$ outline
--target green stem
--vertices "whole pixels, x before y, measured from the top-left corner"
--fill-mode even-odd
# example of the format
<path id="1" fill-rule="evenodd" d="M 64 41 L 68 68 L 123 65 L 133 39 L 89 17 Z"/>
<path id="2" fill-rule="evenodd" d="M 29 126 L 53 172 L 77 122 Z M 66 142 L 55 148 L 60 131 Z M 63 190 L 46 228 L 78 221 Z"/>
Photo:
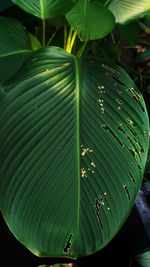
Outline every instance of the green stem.
<path id="1" fill-rule="evenodd" d="M 83 53 L 86 47 L 87 43 L 87 41 L 85 41 L 79 50 L 76 56 L 77 58 L 81 56 Z"/>
<path id="2" fill-rule="evenodd" d="M 46 46 L 49 46 L 51 42 L 55 36 L 59 28 L 60 27 L 56 27 L 56 30 L 52 35 L 48 41 Z"/>
<path id="3" fill-rule="evenodd" d="M 150 32 L 150 28 L 142 22 L 140 21 L 138 22 L 140 26 L 145 32 L 149 34 Z"/>
<path id="4" fill-rule="evenodd" d="M 67 25 L 65 21 L 64 28 L 64 50 L 66 50 L 67 42 Z"/>
<path id="5" fill-rule="evenodd" d="M 71 29 L 70 29 L 67 41 L 66 48 L 67 53 L 69 49 L 72 36 L 73 28 L 71 26 Z"/>
<path id="6" fill-rule="evenodd" d="M 43 32 L 42 40 L 42 44 L 44 48 L 45 46 L 45 41 L 46 29 L 45 18 L 43 18 L 42 21 L 42 34 Z"/>
<path id="7" fill-rule="evenodd" d="M 70 43 L 68 49 L 66 50 L 68 53 L 72 53 L 71 52 L 75 41 L 76 35 L 78 33 L 74 32 L 71 40 L 70 39 Z"/>
<path id="8" fill-rule="evenodd" d="M 111 32 L 111 36 L 113 44 L 116 45 L 115 37 L 114 36 L 113 32 Z"/>
<path id="9" fill-rule="evenodd" d="M 107 0 L 104 5 L 104 6 L 108 6 L 107 5 L 110 1 L 111 0 Z"/>
<path id="10" fill-rule="evenodd" d="M 10 52 L 0 55 L 0 58 L 3 58 L 9 56 L 23 54 L 30 53 L 34 52 L 31 50 L 26 49 L 22 50 L 17 50 L 19 51 L 15 50 L 17 51 Z"/>
<path id="11" fill-rule="evenodd" d="M 112 40 L 114 46 L 116 46 L 116 42 L 113 32 L 111 32 L 111 36 Z M 117 58 L 120 63 L 121 61 L 120 56 L 121 55 L 117 54 Z"/>

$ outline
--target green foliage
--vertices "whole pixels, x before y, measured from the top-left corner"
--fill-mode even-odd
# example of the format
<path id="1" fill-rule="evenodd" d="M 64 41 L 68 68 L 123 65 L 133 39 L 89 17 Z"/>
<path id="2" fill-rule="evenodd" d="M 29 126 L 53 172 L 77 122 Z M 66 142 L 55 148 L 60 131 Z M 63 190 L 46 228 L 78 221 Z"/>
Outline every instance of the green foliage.
<path id="1" fill-rule="evenodd" d="M 32 0 L 28 1 L 20 0 L 11 0 L 21 8 L 27 12 L 39 18 L 43 19 L 52 18 L 59 15 L 59 16 L 65 14 L 69 9 L 73 7 L 73 6 L 77 0 L 54 0 L 56 1 L 50 0 Z"/>
<path id="2" fill-rule="evenodd" d="M 109 10 L 114 14 L 117 23 L 124 24 L 130 22 L 131 20 L 138 19 L 146 15 L 147 11 L 150 10 L 150 1 L 148 0 L 111 0 L 110 2 L 109 0 L 108 6 Z"/>
<path id="3" fill-rule="evenodd" d="M 25 60 L 31 52 L 31 50 L 30 41 L 27 33 L 24 29 L 20 22 L 17 21 L 13 19 L 8 18 L 0 17 L 0 68 L 0 84 L 15 74 L 20 68 Z"/>
<path id="4" fill-rule="evenodd" d="M 149 267 L 150 265 L 150 251 L 149 251 L 142 253 L 136 256 L 136 266 L 139 267 Z"/>
<path id="5" fill-rule="evenodd" d="M 150 21 L 150 12 L 149 10 L 146 14 L 147 19 Z"/>
<path id="6" fill-rule="evenodd" d="M 31 45 L 33 51 L 37 50 L 42 47 L 40 42 L 33 34 L 29 34 Z"/>
<path id="7" fill-rule="evenodd" d="M 135 22 L 132 22 L 126 25 L 118 25 L 118 29 L 123 40 L 128 44 L 133 46 L 137 45 L 138 41 L 139 43 L 140 33 L 141 29 L 139 24 L 138 21 L 133 21 Z"/>
<path id="8" fill-rule="evenodd" d="M 115 25 L 115 21 L 114 17 L 110 11 L 101 4 L 93 1 L 83 0 L 78 0 L 77 4 L 74 7 L 74 8 L 69 11 L 66 15 L 67 20 L 69 23 L 77 33 L 81 40 L 85 40 L 84 41 L 97 39 L 105 37 L 107 34 L 111 32 Z"/>
<path id="9" fill-rule="evenodd" d="M 111 63 L 97 58 L 81 58 L 77 60 L 71 55 L 60 49 L 53 47 L 41 49 L 31 55 L 24 65 L 14 78 L 1 88 L 2 96 L 0 102 L 0 110 L 1 116 L 0 120 L 1 130 L 0 134 L 1 160 L 0 172 L 1 182 L 0 201 L 3 215 L 7 223 L 17 238 L 38 256 L 66 256 L 74 258 L 93 253 L 106 245 L 113 237 L 126 218 L 135 198 L 143 176 L 143 172 L 146 159 L 148 140 L 148 119 L 143 99 L 133 83 L 128 76 L 122 69 Z"/>
<path id="10" fill-rule="evenodd" d="M 113 61 L 117 61 L 118 58 L 121 54 L 120 50 L 111 42 L 109 41 L 105 41 L 101 44 L 95 41 L 94 40 L 91 44 L 91 49 L 94 56 L 100 57 Z"/>
<path id="11" fill-rule="evenodd" d="M 21 23 L 11 18 L 0 17 L 0 153 L 1 157 L 0 166 L 0 208 L 7 224 L 18 240 L 36 255 L 50 257 L 63 257 L 76 258 L 94 253 L 105 246 L 114 236 L 125 221 L 134 203 L 142 181 L 147 155 L 149 139 L 149 119 L 143 97 L 131 79 L 124 70 L 110 61 L 116 61 L 120 55 L 119 48 L 109 40 L 93 41 L 87 44 L 88 41 L 102 38 L 109 34 L 115 26 L 114 14 L 118 23 L 123 23 L 137 16 L 141 16 L 150 5 L 142 0 L 137 13 L 135 8 L 137 0 L 128 5 L 128 1 L 72 0 L 39 0 L 35 1 L 19 0 L 12 1 L 27 12 L 43 20 L 36 19 L 33 25 L 26 30 Z M 131 25 L 120 27 L 125 39 L 133 43 L 137 42 L 137 36 L 131 39 L 129 33 Z M 85 51 L 93 56 L 83 57 Z M 57 43 L 59 47 L 51 46 L 52 42 Z"/>

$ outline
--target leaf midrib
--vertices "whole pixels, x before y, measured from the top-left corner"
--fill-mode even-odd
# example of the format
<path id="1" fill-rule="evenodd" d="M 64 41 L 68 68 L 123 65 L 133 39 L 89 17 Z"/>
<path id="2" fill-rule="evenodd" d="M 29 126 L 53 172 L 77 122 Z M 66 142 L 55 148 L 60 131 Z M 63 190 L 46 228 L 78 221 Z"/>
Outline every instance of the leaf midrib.
<path id="1" fill-rule="evenodd" d="M 25 49 L 24 50 L 20 50 L 11 52 L 5 54 L 1 54 L 0 57 L 1 58 L 9 56 L 18 55 L 18 54 L 31 53 L 32 51 L 33 50 Z"/>
<path id="2" fill-rule="evenodd" d="M 77 209 L 77 241 L 78 243 L 79 231 L 79 227 L 80 209 L 80 82 L 79 67 L 78 62 L 75 58 L 75 62 L 76 80 L 76 113 L 76 128 L 77 126 L 76 132 L 76 136 L 77 144 L 76 142 L 77 162 L 77 167 L 78 191 L 78 195 L 77 202 L 78 200 Z M 78 245 L 77 246 L 78 248 Z"/>
<path id="3" fill-rule="evenodd" d="M 87 10 L 87 0 L 85 0 L 84 5 L 84 14 L 83 15 L 84 21 L 83 32 L 85 30 L 86 26 Z"/>
<path id="4" fill-rule="evenodd" d="M 44 19 L 45 19 L 44 5 L 43 0 L 40 0 L 40 4 L 41 12 L 41 18 Z"/>

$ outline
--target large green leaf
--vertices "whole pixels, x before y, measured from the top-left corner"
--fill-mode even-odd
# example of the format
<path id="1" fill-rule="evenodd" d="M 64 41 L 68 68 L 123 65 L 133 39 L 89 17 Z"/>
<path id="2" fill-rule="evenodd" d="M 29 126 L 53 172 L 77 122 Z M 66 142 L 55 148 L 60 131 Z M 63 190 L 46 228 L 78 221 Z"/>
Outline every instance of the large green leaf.
<path id="1" fill-rule="evenodd" d="M 107 34 L 111 32 L 115 25 L 115 20 L 113 14 L 106 8 L 101 4 L 99 3 L 86 0 L 79 0 L 77 3 L 66 15 L 67 20 L 71 25 L 81 39 L 82 40 L 92 40 L 102 38 L 106 36 Z"/>
<path id="2" fill-rule="evenodd" d="M 12 0 L 14 3 L 27 12 L 33 14 L 33 15 L 42 19 L 52 18 L 53 17 L 62 15 L 66 13 L 69 9 L 73 7 L 77 0 L 37 0 L 36 1 L 34 0 L 26 1 L 28 0 Z"/>
<path id="3" fill-rule="evenodd" d="M 109 10 L 113 13 L 116 19 L 116 22 L 119 23 L 123 24 L 128 22 L 134 19 L 137 19 L 145 15 L 148 10 L 150 10 L 150 1 L 148 0 L 111 0 L 108 4 L 108 6 Z"/>
<path id="4" fill-rule="evenodd" d="M 127 217 L 135 199 L 141 183 L 147 154 L 149 125 L 147 112 L 142 96 L 129 77 L 120 67 L 98 58 L 75 58 L 62 49 L 51 47 L 36 50 L 26 62 L 13 80 L 1 88 L 0 109 L 0 206 L 4 217 L 9 227 L 16 237 L 22 243 L 35 254 L 39 256 L 66 257 L 76 258 L 80 256 L 91 254 L 105 246 L 117 232 Z"/>
<path id="5" fill-rule="evenodd" d="M 21 24 L 21 23 L 13 19 L 8 18 L 0 17 L 0 84 L 15 74 L 21 66 L 28 55 L 32 52 L 31 49 L 30 41 L 28 35 Z"/>

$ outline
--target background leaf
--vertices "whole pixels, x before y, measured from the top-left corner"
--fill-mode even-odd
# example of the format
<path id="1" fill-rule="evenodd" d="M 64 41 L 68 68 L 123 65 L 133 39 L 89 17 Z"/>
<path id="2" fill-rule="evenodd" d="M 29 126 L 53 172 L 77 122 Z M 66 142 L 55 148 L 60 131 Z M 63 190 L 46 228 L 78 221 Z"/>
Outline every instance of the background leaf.
<path id="1" fill-rule="evenodd" d="M 138 19 L 144 16 L 149 9 L 150 11 L 150 1 L 148 0 L 113 0 L 109 2 L 107 7 L 108 7 L 110 11 L 114 14 L 117 23 L 124 24 L 132 20 L 137 19 Z"/>
<path id="2" fill-rule="evenodd" d="M 139 63 L 150 59 L 150 49 L 147 50 L 138 54 L 134 61 L 134 64 L 139 64 Z"/>
<path id="3" fill-rule="evenodd" d="M 2 11 L 14 5 L 11 1 L 12 0 L 1 0 L 0 3 L 0 11 Z"/>
<path id="4" fill-rule="evenodd" d="M 126 43 L 133 46 L 137 45 L 137 44 L 139 41 L 141 29 L 139 24 L 138 21 L 133 21 L 135 22 L 132 22 L 126 25 L 118 25 L 118 29 L 121 37 Z"/>
<path id="5" fill-rule="evenodd" d="M 27 12 L 32 14 L 33 15 L 42 19 L 53 18 L 53 17 L 62 15 L 66 13 L 69 9 L 73 7 L 73 6 L 77 0 L 54 0 L 56 1 L 50 0 L 32 0 L 28 1 L 20 0 L 12 0 L 14 3 Z"/>
<path id="6" fill-rule="evenodd" d="M 66 15 L 67 20 L 72 27 L 73 27 L 74 31 L 77 31 L 78 36 L 83 40 L 92 40 L 102 38 L 106 36 L 107 34 L 111 32 L 115 25 L 115 21 L 112 13 L 106 8 L 101 4 L 99 3 L 86 0 L 79 0 L 77 3 Z"/>
<path id="7" fill-rule="evenodd" d="M 137 195 L 142 180 L 147 153 L 149 139 L 148 135 L 149 131 L 148 117 L 143 98 L 127 74 L 119 67 L 102 59 L 89 57 L 77 59 L 62 49 L 51 47 L 40 49 L 33 53 L 13 79 L 1 87 L 0 110 L 0 154 L 1 158 L 0 165 L 0 204 L 3 215 L 9 227 L 19 241 L 35 254 L 39 256 L 64 257 L 75 258 L 93 253 L 105 246 L 117 232 L 127 217 Z"/>
<path id="8" fill-rule="evenodd" d="M 150 251 L 146 251 L 146 252 L 140 254 L 136 256 L 136 266 L 139 267 L 149 267 L 150 265 Z"/>
<path id="9" fill-rule="evenodd" d="M 40 49 L 42 47 L 40 42 L 34 35 L 30 34 L 29 34 L 31 45 L 33 51 Z"/>
<path id="10" fill-rule="evenodd" d="M 0 17 L 0 83 L 4 82 L 6 80 L 15 74 L 22 65 L 24 61 L 31 52 L 30 40 L 29 39 L 28 35 L 23 27 L 21 23 L 13 19 L 8 18 Z"/>
<path id="11" fill-rule="evenodd" d="M 91 44 L 91 50 L 93 55 L 96 56 L 101 57 L 115 62 L 119 59 L 118 58 L 121 54 L 121 53 L 118 47 L 113 44 L 113 43 L 109 41 L 105 41 L 104 39 L 104 41 L 100 43 L 96 41 L 93 41 Z"/>

